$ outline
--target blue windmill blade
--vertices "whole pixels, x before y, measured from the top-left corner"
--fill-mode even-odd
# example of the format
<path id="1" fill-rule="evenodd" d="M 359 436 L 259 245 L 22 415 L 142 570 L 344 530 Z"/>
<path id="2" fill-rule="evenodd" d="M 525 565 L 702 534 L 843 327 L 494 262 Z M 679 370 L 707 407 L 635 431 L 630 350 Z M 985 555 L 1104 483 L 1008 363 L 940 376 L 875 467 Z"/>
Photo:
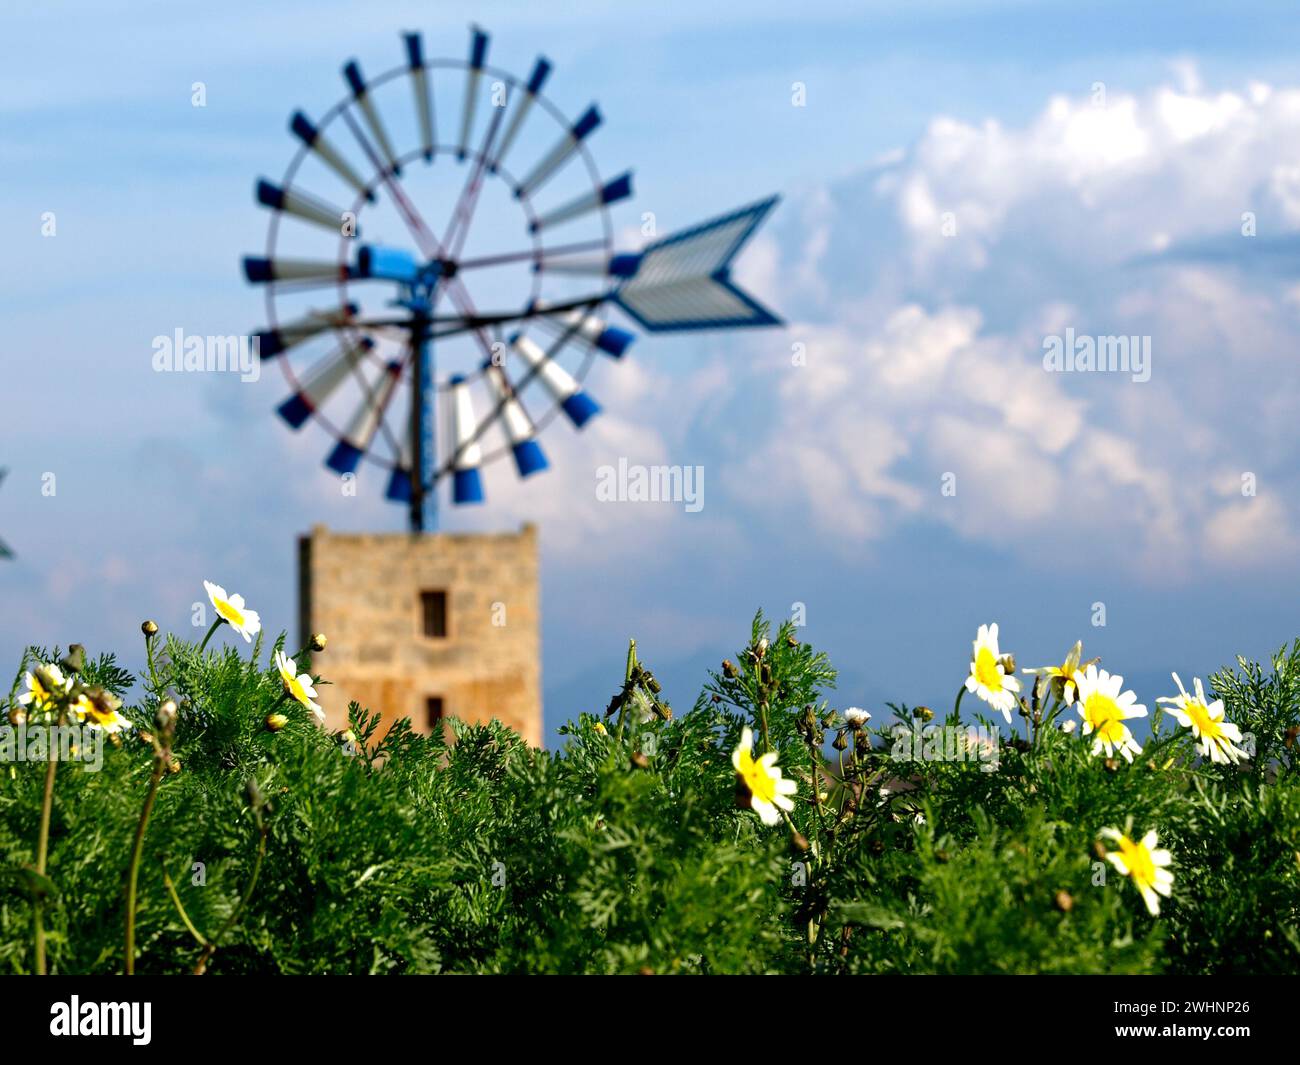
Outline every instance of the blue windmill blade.
<path id="1" fill-rule="evenodd" d="M 363 338 L 356 343 L 347 345 L 313 365 L 301 381 L 300 389 L 278 407 L 278 414 L 295 430 L 301 428 L 315 411 L 320 408 L 339 387 L 362 366 L 366 355 L 375 345 L 369 338 Z"/>
<path id="2" fill-rule="evenodd" d="M 530 373 L 536 375 L 545 389 L 561 407 L 575 428 L 581 429 L 601 408 L 586 392 L 581 390 L 579 383 L 535 342 L 521 333 L 516 333 L 509 341 L 510 346 L 524 361 L 528 366 Z"/>
<path id="3" fill-rule="evenodd" d="M 483 365 L 484 375 L 497 406 L 498 415 L 509 441 L 519 476 L 525 478 L 547 468 L 548 462 L 540 446 L 534 438 L 536 430 L 519 401 L 515 390 L 503 368 L 488 360 Z"/>
<path id="4" fill-rule="evenodd" d="M 544 57 L 539 55 L 522 93 L 518 95 L 510 121 L 496 151 L 490 169 L 494 174 L 503 163 L 508 153 L 524 124 L 540 91 L 544 85 L 552 69 L 552 64 Z"/>
<path id="5" fill-rule="evenodd" d="M 370 202 L 375 202 L 376 198 L 374 194 L 334 145 L 326 139 L 302 111 L 296 111 L 290 121 L 290 129 L 299 139 L 309 149 L 343 181 Z"/>
<path id="6" fill-rule="evenodd" d="M 342 73 L 352 92 L 354 100 L 359 108 L 372 136 L 378 145 L 388 169 L 393 175 L 400 175 L 400 170 L 389 136 L 376 107 L 357 61 L 353 58 L 345 64 Z"/>
<path id="7" fill-rule="evenodd" d="M 472 399 L 466 379 L 459 374 L 449 378 L 450 392 L 452 437 L 455 449 L 451 464 L 453 475 L 453 502 L 459 505 L 481 503 L 485 500 L 480 469 L 483 459 L 482 448 L 478 440 L 480 430 L 475 418 Z"/>
<path id="8" fill-rule="evenodd" d="M 278 356 L 287 350 L 328 330 L 347 326 L 359 310 L 357 303 L 349 303 L 324 312 L 314 311 L 294 320 L 279 324 L 276 328 L 260 331 L 253 335 L 260 357 L 266 359 Z"/>
<path id="9" fill-rule="evenodd" d="M 782 320 L 734 284 L 729 273 L 732 261 L 780 198 L 774 197 L 659 240 L 644 249 L 635 273 L 611 292 L 611 299 L 649 332 L 778 325 Z"/>
<path id="10" fill-rule="evenodd" d="M 360 400 L 344 434 L 326 460 L 326 466 L 343 476 L 355 472 L 363 455 L 368 451 L 382 420 L 384 411 L 393 395 L 401 376 L 402 362 L 394 360 L 387 365 L 373 391 L 369 390 Z"/>
<path id="11" fill-rule="evenodd" d="M 433 163 L 435 156 L 435 144 L 434 107 L 429 78 L 424 63 L 421 35 L 417 32 L 409 32 L 404 35 L 408 58 L 408 64 L 419 123 L 422 150 L 426 162 Z"/>
<path id="12" fill-rule="evenodd" d="M 337 233 L 341 231 L 345 218 L 345 211 L 299 189 L 278 186 L 264 179 L 259 179 L 256 189 L 256 197 L 259 203 L 271 209 L 283 212 Z"/>
<path id="13" fill-rule="evenodd" d="M 476 26 L 472 26 L 470 52 L 465 91 L 463 103 L 458 152 L 458 160 L 463 162 L 467 156 L 476 110 L 479 84 L 486 57 L 489 38 L 487 34 Z"/>

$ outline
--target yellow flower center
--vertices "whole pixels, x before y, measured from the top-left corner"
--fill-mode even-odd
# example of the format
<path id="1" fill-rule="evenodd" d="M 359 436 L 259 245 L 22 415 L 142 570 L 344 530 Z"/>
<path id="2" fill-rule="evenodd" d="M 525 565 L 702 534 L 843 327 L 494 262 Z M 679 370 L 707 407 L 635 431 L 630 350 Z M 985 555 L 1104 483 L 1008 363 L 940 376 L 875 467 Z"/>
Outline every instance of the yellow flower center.
<path id="1" fill-rule="evenodd" d="M 286 678 L 286 682 L 292 697 L 302 704 L 306 706 L 309 700 L 301 680 L 298 676 L 291 679 Z"/>
<path id="2" fill-rule="evenodd" d="M 234 627 L 242 627 L 244 623 L 244 617 L 242 613 L 234 608 L 228 601 L 214 598 L 214 605 L 219 615 Z"/>
<path id="3" fill-rule="evenodd" d="M 1154 885 L 1156 869 L 1149 850 L 1140 842 L 1135 842 L 1124 836 L 1119 842 L 1120 853 L 1129 868 L 1131 876 L 1136 883 L 1149 887 Z"/>
<path id="4" fill-rule="evenodd" d="M 739 760 L 739 774 L 753 797 L 762 801 L 772 804 L 777 794 L 775 777 L 755 760 L 749 751 L 741 750 Z"/>
<path id="5" fill-rule="evenodd" d="M 1084 706 L 1085 718 L 1099 737 L 1113 743 L 1119 743 L 1123 740 L 1125 729 L 1122 712 L 1115 700 L 1100 692 L 1093 692 L 1086 700 Z"/>
<path id="6" fill-rule="evenodd" d="M 1002 675 L 999 669 L 997 660 L 989 648 L 981 647 L 978 652 L 975 661 L 974 670 L 977 683 L 991 690 L 1001 690 L 1003 686 Z"/>
<path id="7" fill-rule="evenodd" d="M 1218 739 L 1221 735 L 1221 724 L 1211 718 L 1207 706 L 1201 702 L 1189 699 L 1186 703 L 1184 709 L 1201 736 L 1210 739 Z"/>

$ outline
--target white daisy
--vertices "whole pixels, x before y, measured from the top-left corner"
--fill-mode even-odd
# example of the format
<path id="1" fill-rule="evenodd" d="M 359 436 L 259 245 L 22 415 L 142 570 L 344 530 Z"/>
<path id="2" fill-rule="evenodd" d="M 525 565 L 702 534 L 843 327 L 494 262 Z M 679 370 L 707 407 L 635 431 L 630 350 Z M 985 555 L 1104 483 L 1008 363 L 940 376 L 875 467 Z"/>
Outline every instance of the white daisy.
<path id="1" fill-rule="evenodd" d="M 1130 878 L 1139 891 L 1151 915 L 1158 916 L 1160 907 L 1159 896 L 1170 897 L 1173 875 L 1166 867 L 1171 864 L 1172 857 L 1168 849 L 1159 849 L 1156 831 L 1149 831 L 1140 841 L 1135 842 L 1116 828 L 1102 829 L 1101 835 L 1118 844 L 1119 850 L 1106 853 L 1106 858 L 1122 874 Z"/>
<path id="2" fill-rule="evenodd" d="M 1095 735 L 1091 754 L 1095 755 L 1104 749 L 1108 758 L 1113 756 L 1116 749 L 1131 764 L 1134 755 L 1143 752 L 1124 723 L 1127 719 L 1147 716 L 1146 706 L 1136 703 L 1136 695 L 1131 691 L 1121 692 L 1123 678 L 1098 669 L 1096 665 L 1089 665 L 1086 672 L 1075 671 L 1074 678 L 1078 699 L 1076 705 L 1083 724 L 1082 735 Z"/>
<path id="3" fill-rule="evenodd" d="M 1233 744 L 1242 741 L 1242 735 L 1238 726 L 1226 720 L 1223 700 L 1208 701 L 1201 678 L 1194 678 L 1194 697 L 1186 691 L 1177 673 L 1171 675 L 1179 689 L 1180 694 L 1173 697 L 1158 697 L 1157 703 L 1166 704 L 1172 714 L 1183 727 L 1191 728 L 1203 754 L 1216 763 L 1236 763 L 1249 755 Z"/>
<path id="4" fill-rule="evenodd" d="M 319 704 L 314 701 L 317 696 L 310 675 L 297 673 L 295 664 L 282 650 L 276 652 L 275 662 L 286 690 L 296 701 L 313 712 L 318 721 L 324 723 L 325 715 Z"/>
<path id="5" fill-rule="evenodd" d="M 205 580 L 203 583 L 214 609 L 221 620 L 227 623 L 248 642 L 261 630 L 260 617 L 257 613 L 247 608 L 241 595 L 228 595 L 224 588 Z"/>
<path id="6" fill-rule="evenodd" d="M 994 623 L 989 625 L 981 625 L 973 645 L 970 673 L 965 683 L 966 689 L 994 708 L 1002 712 L 1008 724 L 1012 721 L 1012 710 L 1017 704 L 1016 696 L 1021 689 L 1020 682 L 1006 667 L 998 646 L 998 624 Z"/>
<path id="7" fill-rule="evenodd" d="M 748 795 L 748 803 L 765 825 L 776 825 L 780 820 L 780 810 L 793 810 L 793 801 L 788 797 L 797 791 L 796 781 L 783 778 L 781 770 L 775 764 L 778 758 L 777 752 L 769 751 L 756 760 L 752 756 L 753 733 L 749 727 L 745 727 L 738 747 L 733 751 L 732 760 L 738 778 Z"/>

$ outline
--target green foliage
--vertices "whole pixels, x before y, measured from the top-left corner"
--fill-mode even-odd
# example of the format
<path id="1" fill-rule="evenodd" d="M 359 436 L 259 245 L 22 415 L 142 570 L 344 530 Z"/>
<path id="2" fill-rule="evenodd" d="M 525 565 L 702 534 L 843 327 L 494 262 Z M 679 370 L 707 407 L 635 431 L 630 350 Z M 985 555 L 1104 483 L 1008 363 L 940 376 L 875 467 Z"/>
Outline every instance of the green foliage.
<path id="1" fill-rule="evenodd" d="M 634 649 L 607 715 L 584 713 L 562 728 L 558 750 L 535 751 L 498 723 L 454 726 L 451 743 L 351 706 L 349 731 L 330 734 L 286 695 L 270 649 L 204 651 L 173 638 L 151 644 L 149 674 L 138 682 L 108 656 L 86 661 L 78 681 L 136 701 L 121 710 L 136 728 L 106 746 L 97 772 L 73 761 L 56 767 L 45 875 L 35 871 L 47 762 L 0 762 L 0 971 L 31 972 L 35 900 L 41 903 L 51 972 L 122 972 L 128 865 L 151 780 L 158 785 L 142 848 L 135 937 L 139 973 L 458 973 L 1293 972 L 1300 968 L 1300 795 L 1295 749 L 1300 706 L 1300 641 L 1275 655 L 1269 671 L 1245 661 L 1211 679 L 1214 694 L 1254 743 L 1255 758 L 1234 767 L 1202 760 L 1188 731 L 1157 715 L 1152 738 L 1132 765 L 1091 755 L 1091 741 L 1060 729 L 1061 709 L 1027 697 L 1014 736 L 1006 729 L 980 752 L 950 742 L 965 724 L 956 711 L 933 725 L 925 708 L 892 707 L 895 720 L 857 726 L 826 702 L 836 673 L 787 623 L 776 630 L 759 615 L 742 650 L 711 677 L 691 711 L 675 716 Z M 1174 893 L 1152 917 L 1130 879 L 1105 860 L 1098 840 L 1108 827 L 1139 838 L 1152 827 L 1173 855 Z M 766 826 L 737 785 L 731 757 L 746 727 L 797 788 L 790 810 Z M 165 698 L 178 704 L 174 727 L 154 723 Z M 59 659 L 60 652 L 31 648 L 21 666 Z M 5 709 L 15 717 L 23 684 L 15 683 Z"/>

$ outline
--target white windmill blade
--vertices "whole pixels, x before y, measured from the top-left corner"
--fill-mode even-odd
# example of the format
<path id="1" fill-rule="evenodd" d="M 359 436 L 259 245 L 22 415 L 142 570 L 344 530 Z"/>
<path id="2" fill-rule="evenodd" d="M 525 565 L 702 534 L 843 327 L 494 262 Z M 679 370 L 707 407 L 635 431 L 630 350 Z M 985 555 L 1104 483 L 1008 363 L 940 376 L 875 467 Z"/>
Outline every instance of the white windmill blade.
<path id="1" fill-rule="evenodd" d="M 478 26 L 472 26 L 470 54 L 462 112 L 458 153 L 458 159 L 462 161 L 467 157 L 476 109 L 479 83 L 486 56 L 489 38 Z"/>
<path id="2" fill-rule="evenodd" d="M 565 275 L 627 278 L 634 275 L 639 265 L 640 256 L 634 254 L 596 255 L 577 255 L 561 252 L 543 253 L 535 262 L 537 269 Z"/>
<path id="3" fill-rule="evenodd" d="M 291 117 L 290 128 L 293 133 L 342 180 L 370 202 L 374 202 L 376 198 L 374 194 L 337 149 L 319 131 L 303 112 L 298 111 Z"/>
<path id="4" fill-rule="evenodd" d="M 368 449 L 379 426 L 388 403 L 401 377 L 402 363 L 395 360 L 388 363 L 374 388 L 361 398 L 344 434 L 326 460 L 326 465 L 337 473 L 346 474 L 355 472 L 362 456 Z"/>
<path id="5" fill-rule="evenodd" d="M 388 134 L 372 98 L 357 61 L 353 58 L 344 65 L 343 74 L 352 92 L 354 100 L 361 111 L 366 124 L 379 147 L 389 171 L 395 175 L 400 174 L 400 169 Z"/>
<path id="6" fill-rule="evenodd" d="M 424 63 L 421 35 L 416 31 L 404 34 L 408 57 L 408 62 L 421 135 L 421 146 L 426 162 L 433 162 L 435 153 L 435 139 L 433 113 L 433 103 L 428 75 Z"/>
<path id="7" fill-rule="evenodd" d="M 580 118 L 534 167 L 515 190 L 515 198 L 521 198 L 535 191 L 577 151 L 586 137 L 600 125 L 602 118 L 596 105 L 592 104 Z"/>
<path id="8" fill-rule="evenodd" d="M 648 331 L 663 331 L 774 325 L 781 320 L 740 288 L 730 279 L 731 262 L 780 197 L 774 197 L 669 236 L 644 248 L 635 274 L 613 290 L 610 298 Z"/>
<path id="9" fill-rule="evenodd" d="M 256 190 L 256 197 L 259 203 L 273 210 L 279 210 L 337 233 L 342 231 L 345 214 L 344 210 L 301 190 L 286 186 L 278 186 L 264 179 L 259 179 Z"/>
<path id="10" fill-rule="evenodd" d="M 504 162 L 507 155 L 532 108 L 538 93 L 540 92 L 552 69 L 551 63 L 544 56 L 539 56 L 522 93 L 518 97 L 512 116 L 493 159 L 490 169 L 494 174 Z"/>
<path id="11" fill-rule="evenodd" d="M 527 477 L 546 468 L 548 462 L 540 446 L 534 438 L 536 428 L 525 412 L 503 368 L 489 361 L 484 364 L 485 379 L 500 412 L 498 416 L 505 430 L 520 478 Z"/>
<path id="12" fill-rule="evenodd" d="M 290 348 L 326 330 L 349 325 L 359 309 L 358 304 L 351 303 L 325 311 L 313 311 L 299 318 L 280 324 L 273 329 L 265 330 L 254 334 L 260 357 L 264 359 L 275 357 Z"/>
<path id="13" fill-rule="evenodd" d="M 385 495 L 388 500 L 399 503 L 407 503 L 411 501 L 413 489 L 412 472 L 414 464 L 410 434 L 404 434 L 398 464 L 391 472 Z"/>
<path id="14" fill-rule="evenodd" d="M 483 459 L 482 447 L 478 441 L 479 428 L 476 421 L 468 383 L 463 376 L 455 375 L 449 379 L 450 391 L 452 438 L 455 449 L 451 465 L 453 472 L 453 501 L 457 504 L 482 503 L 484 498 L 480 469 Z"/>
<path id="15" fill-rule="evenodd" d="M 356 343 L 347 345 L 315 364 L 302 380 L 299 391 L 282 403 L 278 409 L 280 416 L 294 429 L 301 428 L 314 411 L 320 408 L 352 373 L 360 368 L 366 355 L 375 346 L 369 338 L 363 338 Z"/>
<path id="16" fill-rule="evenodd" d="M 632 333 L 608 324 L 605 320 L 585 311 L 566 311 L 547 319 L 567 332 L 571 332 L 581 340 L 615 358 L 620 358 L 635 339 Z"/>
<path id="17" fill-rule="evenodd" d="M 632 196 L 631 172 L 626 172 L 598 189 L 582 195 L 534 219 L 529 226 L 531 232 L 536 232 L 553 225 L 568 221 Z"/>
<path id="18" fill-rule="evenodd" d="M 291 258 L 270 259 L 263 257 L 246 256 L 243 261 L 246 278 L 250 283 L 265 283 L 287 281 L 340 280 L 348 278 L 352 273 L 351 268 L 334 260 L 310 260 Z"/>
<path id="19" fill-rule="evenodd" d="M 531 372 L 536 375 L 555 401 L 559 403 L 575 427 L 580 428 L 601 409 L 580 387 L 578 382 L 534 341 L 521 333 L 516 333 L 510 340 L 510 346 L 528 365 Z"/>

